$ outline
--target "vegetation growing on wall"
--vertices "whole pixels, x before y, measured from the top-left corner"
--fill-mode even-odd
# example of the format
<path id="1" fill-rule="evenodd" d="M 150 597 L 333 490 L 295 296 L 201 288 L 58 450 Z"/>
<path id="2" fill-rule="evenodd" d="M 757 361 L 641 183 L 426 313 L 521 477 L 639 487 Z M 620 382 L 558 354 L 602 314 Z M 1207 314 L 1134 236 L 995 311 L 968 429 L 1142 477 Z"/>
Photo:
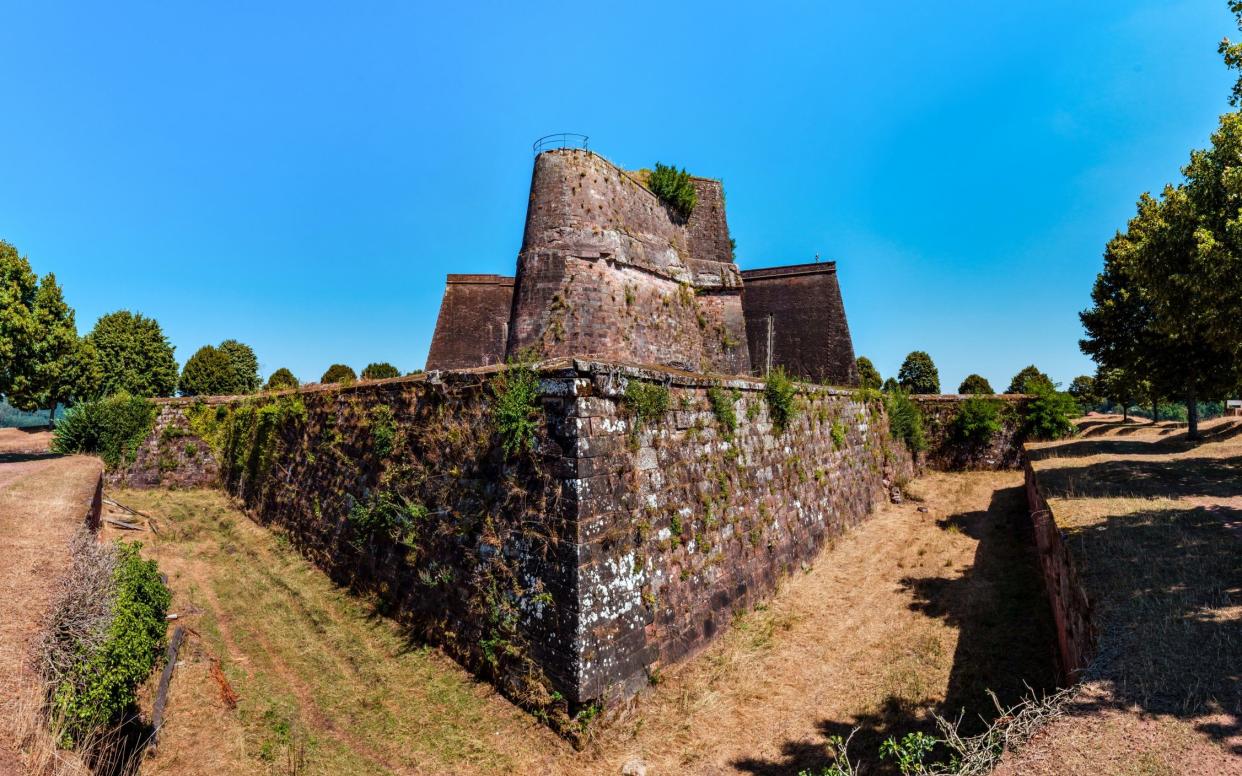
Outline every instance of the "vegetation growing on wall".
<path id="1" fill-rule="evenodd" d="M 951 432 L 954 438 L 970 445 L 986 445 L 1000 431 L 1002 426 L 1000 405 L 997 401 L 980 398 L 971 398 L 962 402 L 957 415 L 954 420 Z"/>
<path id="2" fill-rule="evenodd" d="M 137 449 L 150 432 L 156 416 L 155 407 L 147 400 L 121 392 L 100 400 L 75 404 L 57 421 L 52 444 L 53 451 L 64 454 L 83 453 L 99 455 L 110 470 L 134 461 Z"/>
<path id="3" fill-rule="evenodd" d="M 679 170 L 675 165 L 670 166 L 657 162 L 647 180 L 648 186 L 655 195 L 679 216 L 684 219 L 689 217 L 697 203 L 697 195 L 692 178 L 684 169 Z"/>
<path id="4" fill-rule="evenodd" d="M 797 400 L 797 387 L 782 367 L 777 367 L 768 374 L 765 384 L 764 394 L 772 422 L 778 433 L 783 433 L 798 413 Z"/>
<path id="5" fill-rule="evenodd" d="M 741 392 L 735 389 L 727 390 L 716 385 L 707 390 L 708 398 L 717 421 L 721 426 L 723 435 L 728 438 L 732 436 L 737 426 L 737 417 L 735 408 L 736 402 L 741 399 Z"/>
<path id="6" fill-rule="evenodd" d="M 541 410 L 539 402 L 539 380 L 530 363 L 523 361 L 513 361 L 492 380 L 491 387 L 495 400 L 492 412 L 494 424 L 506 454 L 512 456 L 529 450 L 539 426 Z"/>
<path id="7" fill-rule="evenodd" d="M 913 453 L 924 450 L 927 446 L 923 423 L 922 413 L 917 405 L 904 390 L 898 388 L 885 393 L 885 405 L 889 421 L 890 431 L 893 438 L 904 443 L 908 450 Z"/>
<path id="8" fill-rule="evenodd" d="M 52 717 L 64 733 L 67 745 L 80 741 L 82 737 L 118 720 L 136 701 L 137 686 L 149 675 L 162 648 L 166 629 L 165 614 L 170 602 L 170 593 L 161 581 L 155 562 L 141 559 L 138 543 L 97 544 L 93 535 L 85 531 L 76 538 L 73 547 L 73 566 L 54 602 L 39 652 L 41 671 L 52 687 Z"/>
<path id="9" fill-rule="evenodd" d="M 626 386 L 623 398 L 623 402 L 632 419 L 632 430 L 636 432 L 647 422 L 662 417 L 669 407 L 669 392 L 666 387 L 637 380 L 630 380 Z"/>

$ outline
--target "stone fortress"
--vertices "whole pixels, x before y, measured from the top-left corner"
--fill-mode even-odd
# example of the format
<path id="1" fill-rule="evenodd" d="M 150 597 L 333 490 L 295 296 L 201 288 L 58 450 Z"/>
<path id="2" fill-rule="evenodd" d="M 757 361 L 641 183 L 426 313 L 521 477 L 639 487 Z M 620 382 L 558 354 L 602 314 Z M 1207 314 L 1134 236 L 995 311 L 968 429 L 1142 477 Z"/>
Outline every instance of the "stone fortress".
<path id="1" fill-rule="evenodd" d="M 590 150 L 563 148 L 539 153 L 534 164 L 525 230 L 515 276 L 449 274 L 426 366 L 428 370 L 461 369 L 501 363 L 523 352 L 542 358 L 569 356 L 727 375 L 764 375 L 779 365 L 795 377 L 819 384 L 857 386 L 855 358 L 833 261 L 740 271 L 735 263 L 726 216 L 724 191 L 720 180 L 694 178 L 698 203 L 687 219 L 680 218 L 641 183 L 642 173 L 626 172 Z"/>

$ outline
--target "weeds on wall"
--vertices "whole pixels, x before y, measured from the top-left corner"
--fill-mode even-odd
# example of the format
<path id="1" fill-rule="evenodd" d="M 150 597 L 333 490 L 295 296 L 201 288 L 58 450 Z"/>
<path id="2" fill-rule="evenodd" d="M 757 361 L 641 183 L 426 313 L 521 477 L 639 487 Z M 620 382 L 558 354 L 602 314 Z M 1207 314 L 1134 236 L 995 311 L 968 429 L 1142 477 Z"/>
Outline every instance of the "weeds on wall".
<path id="1" fill-rule="evenodd" d="M 79 403 L 68 409 L 56 423 L 52 444 L 52 451 L 63 454 L 83 453 L 99 455 L 110 470 L 134 462 L 138 448 L 150 432 L 156 417 L 155 407 L 149 400 L 122 392 L 96 401 Z"/>
<path id="2" fill-rule="evenodd" d="M 884 395 L 885 407 L 888 417 L 891 437 L 902 442 L 912 454 L 925 450 L 927 445 L 921 410 L 904 389 L 895 387 Z"/>
<path id="3" fill-rule="evenodd" d="M 727 438 L 731 438 L 737 427 L 736 403 L 742 398 L 741 392 L 736 389 L 729 390 L 719 387 L 712 387 L 706 392 L 714 415 L 722 430 L 723 435 Z"/>
<path id="4" fill-rule="evenodd" d="M 767 377 L 764 390 L 765 399 L 768 405 L 769 415 L 778 433 L 784 433 L 797 414 L 797 389 L 795 384 L 783 368 L 778 366 L 771 371 Z"/>
<path id="5" fill-rule="evenodd" d="M 955 439 L 968 445 L 981 446 L 987 445 L 1002 428 L 1001 407 L 998 401 L 975 397 L 962 401 L 950 432 Z"/>
<path id="6" fill-rule="evenodd" d="M 697 204 L 697 195 L 692 178 L 684 169 L 679 170 L 675 165 L 671 166 L 657 162 L 654 169 L 647 178 L 648 188 L 667 206 L 682 219 L 688 219 Z"/>
<path id="7" fill-rule="evenodd" d="M 156 563 L 139 557 L 139 543 L 98 544 L 90 531 L 82 530 L 71 547 L 73 566 L 55 597 L 38 651 L 40 671 L 51 686 L 50 715 L 62 728 L 65 746 L 72 746 L 103 727 L 117 722 L 136 702 L 137 689 L 152 670 L 163 646 L 166 628 L 165 617 L 171 596 L 159 576 Z"/>
<path id="8" fill-rule="evenodd" d="M 662 417 L 669 408 L 669 390 L 664 386 L 632 379 L 627 382 L 623 397 L 623 404 L 631 418 L 633 433 L 637 433 L 648 422 Z"/>
<path id="9" fill-rule="evenodd" d="M 493 421 L 506 455 L 513 456 L 529 450 L 539 426 L 541 411 L 539 400 L 539 379 L 530 362 L 525 360 L 516 360 L 511 362 L 492 380 L 491 387 L 495 400 L 492 410 Z"/>

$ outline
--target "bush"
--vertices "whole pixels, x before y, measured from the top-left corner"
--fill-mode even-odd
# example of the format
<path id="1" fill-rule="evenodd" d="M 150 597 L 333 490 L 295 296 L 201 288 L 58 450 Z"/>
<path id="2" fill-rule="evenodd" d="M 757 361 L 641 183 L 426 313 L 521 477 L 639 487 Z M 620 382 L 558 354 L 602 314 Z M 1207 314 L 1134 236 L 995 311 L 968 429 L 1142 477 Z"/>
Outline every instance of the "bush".
<path id="1" fill-rule="evenodd" d="M 369 364 L 365 367 L 361 375 L 363 380 L 374 380 L 392 378 L 400 376 L 399 370 L 394 366 L 387 362 L 379 362 Z"/>
<path id="2" fill-rule="evenodd" d="M 624 395 L 623 400 L 633 419 L 633 431 L 637 432 L 647 421 L 662 417 L 669 407 L 669 390 L 663 386 L 631 379 L 627 384 Z"/>
<path id="3" fill-rule="evenodd" d="M 1052 440 L 1074 435 L 1076 428 L 1070 419 L 1078 415 L 1079 407 L 1074 398 L 1067 393 L 1059 392 L 1037 380 L 1029 380 L 1027 384 L 1027 392 L 1035 396 L 1027 405 L 1025 419 L 1025 434 L 1029 439 Z"/>
<path id="4" fill-rule="evenodd" d="M 264 390 L 294 389 L 299 387 L 299 382 L 290 370 L 282 367 L 273 372 L 264 387 Z"/>
<path id="5" fill-rule="evenodd" d="M 954 420 L 952 430 L 953 436 L 960 441 L 977 445 L 986 445 L 1001 429 L 1000 407 L 996 401 L 979 398 L 971 398 L 962 402 L 958 414 Z"/>
<path id="6" fill-rule="evenodd" d="M 890 433 L 893 438 L 904 443 L 908 450 L 913 453 L 926 449 L 926 441 L 921 410 L 905 390 L 898 388 L 885 394 L 885 406 L 888 417 Z"/>
<path id="7" fill-rule="evenodd" d="M 513 361 L 492 380 L 491 385 L 496 401 L 493 410 L 493 423 L 500 437 L 505 453 L 510 456 L 531 448 L 539 424 L 538 419 L 541 407 L 539 400 L 539 379 L 529 362 Z"/>
<path id="8" fill-rule="evenodd" d="M 912 394 L 938 394 L 940 390 L 938 371 L 929 355 L 923 351 L 914 351 L 907 356 L 899 370 L 897 381 L 902 388 Z"/>
<path id="9" fill-rule="evenodd" d="M 689 218 L 697 202 L 697 194 L 691 177 L 684 169 L 679 170 L 674 166 L 667 166 L 657 162 L 654 171 L 648 176 L 648 187 L 661 201 L 683 219 Z"/>
<path id="10" fill-rule="evenodd" d="M 988 380 L 980 375 L 976 374 L 971 374 L 965 378 L 959 386 L 958 391 L 959 394 L 970 395 L 975 394 L 994 395 L 994 391 Z"/>
<path id="11" fill-rule="evenodd" d="M 731 437 L 737 426 L 737 418 L 734 404 L 741 398 L 740 392 L 736 390 L 728 391 L 719 387 L 708 388 L 707 394 L 715 417 L 725 431 L 724 436 Z"/>
<path id="12" fill-rule="evenodd" d="M 332 383 L 352 383 L 357 379 L 357 375 L 351 367 L 341 364 L 332 364 L 325 372 L 322 376 L 320 382 L 325 384 Z"/>
<path id="13" fill-rule="evenodd" d="M 80 403 L 68 409 L 56 423 L 52 445 L 52 451 L 63 454 L 83 453 L 99 455 L 110 470 L 133 462 L 138 447 L 151 431 L 156 415 L 155 407 L 148 400 L 119 393 L 97 401 Z"/>
<path id="14" fill-rule="evenodd" d="M 796 394 L 796 386 L 782 367 L 778 366 L 770 372 L 765 383 L 764 394 L 768 404 L 769 414 L 778 433 L 783 433 L 797 415 Z"/>
<path id="15" fill-rule="evenodd" d="M 91 590 L 93 601 L 110 601 L 100 617 L 86 613 L 92 624 L 82 628 L 81 595 L 62 599 L 55 608 L 45 645 L 45 667 L 55 667 L 52 701 L 55 717 L 64 722 L 67 737 L 73 742 L 86 733 L 118 719 L 136 700 L 136 689 L 152 671 L 164 642 L 166 613 L 171 595 L 159 577 L 156 562 L 141 559 L 138 543 L 117 542 L 108 558 L 107 551 L 88 556 L 90 562 L 110 564 L 111 572 L 101 589 Z M 47 656 L 57 655 L 54 664 Z"/>

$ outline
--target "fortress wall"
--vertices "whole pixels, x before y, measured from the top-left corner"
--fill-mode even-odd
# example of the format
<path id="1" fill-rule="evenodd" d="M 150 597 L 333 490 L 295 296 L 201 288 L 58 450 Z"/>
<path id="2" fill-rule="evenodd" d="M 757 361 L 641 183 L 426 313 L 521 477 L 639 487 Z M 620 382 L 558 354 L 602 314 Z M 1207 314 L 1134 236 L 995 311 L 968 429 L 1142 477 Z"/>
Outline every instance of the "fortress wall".
<path id="1" fill-rule="evenodd" d="M 426 364 L 426 369 L 463 369 L 504 362 L 515 278 L 489 274 L 449 274 Z"/>
<path id="2" fill-rule="evenodd" d="M 927 466 L 937 470 L 988 470 L 1017 469 L 1022 465 L 1024 436 L 1023 431 L 1025 411 L 1031 397 L 1017 394 L 988 396 L 948 395 L 916 395 L 911 396 L 921 410 L 927 443 L 924 459 Z M 967 444 L 954 435 L 954 423 L 960 411 L 961 402 L 973 398 L 982 398 L 1000 403 L 1001 429 L 985 444 Z"/>
<path id="3" fill-rule="evenodd" d="M 554 726 L 572 730 L 571 714 L 588 703 L 628 695 L 646 683 L 654 669 L 685 659 L 726 630 L 733 615 L 770 595 L 780 577 L 813 560 L 826 541 L 864 518 L 892 484 L 913 476 L 913 465 L 901 445 L 890 440 L 881 402 L 857 398 L 852 392 L 803 386 L 799 413 L 784 433 L 772 427 L 761 382 L 564 359 L 539 365 L 539 422 L 530 451 L 506 452 L 491 415 L 505 372 L 489 368 L 244 397 L 162 400 L 157 426 L 130 469 L 110 475 L 117 484 L 197 486 L 213 479 L 241 501 L 255 520 L 283 528 L 296 548 L 342 584 L 375 596 L 383 611 L 406 624 L 414 641 L 435 643 L 526 706 L 544 709 Z M 626 389 L 632 381 L 662 386 L 668 391 L 668 412 L 638 424 Z M 726 392 L 737 419 L 732 433 L 710 407 L 711 389 Z"/>
<path id="4" fill-rule="evenodd" d="M 852 342 L 833 261 L 749 270 L 742 273 L 745 286 L 743 304 L 752 365 L 756 374 L 764 374 L 768 365 L 784 367 L 792 376 L 822 384 L 849 386 L 859 385 Z"/>
<path id="5" fill-rule="evenodd" d="M 679 221 L 661 202 L 630 175 L 591 152 L 564 149 L 542 153 L 535 160 L 509 340 L 510 354 L 530 348 L 543 357 L 592 356 L 596 358 L 731 373 L 746 371 L 749 357 L 741 316 L 741 279 L 731 255 L 719 181 L 695 179 L 703 200 L 685 224 Z M 703 293 L 717 296 L 708 304 L 698 304 L 694 299 Z"/>

